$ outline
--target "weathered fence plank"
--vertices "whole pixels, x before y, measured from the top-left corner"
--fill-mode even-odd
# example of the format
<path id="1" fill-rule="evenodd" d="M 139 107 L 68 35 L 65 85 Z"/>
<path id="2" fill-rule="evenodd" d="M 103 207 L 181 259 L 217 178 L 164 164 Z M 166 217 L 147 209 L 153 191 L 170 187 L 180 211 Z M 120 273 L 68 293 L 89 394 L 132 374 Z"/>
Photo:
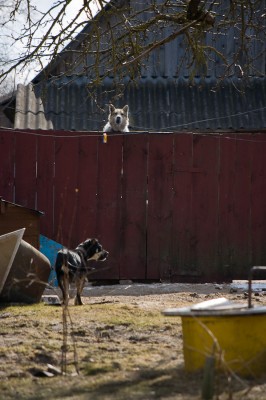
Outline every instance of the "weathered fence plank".
<path id="1" fill-rule="evenodd" d="M 42 234 L 46 236 L 51 238 L 55 236 L 54 223 L 54 172 L 55 164 L 54 141 L 55 143 L 53 132 L 48 130 L 44 135 L 39 135 L 37 138 L 37 176 L 36 178 L 37 182 L 36 186 L 37 194 L 37 209 L 44 212 L 44 217 L 41 218 L 41 230 Z"/>
<path id="2" fill-rule="evenodd" d="M 19 199 L 19 203 L 24 206 L 32 209 L 36 208 L 36 176 L 37 154 L 36 155 L 37 147 L 37 137 L 34 132 L 21 133 L 18 131 L 16 131 L 15 138 L 15 193 L 16 199 Z"/>
<path id="3" fill-rule="evenodd" d="M 79 138 L 79 149 L 78 172 L 78 182 L 77 186 L 78 192 L 78 201 L 77 224 L 77 238 L 79 243 L 83 241 L 87 238 L 92 238 L 97 237 L 98 233 L 97 226 L 97 202 L 98 164 L 98 147 L 100 138 L 95 135 L 91 136 L 83 136 Z"/>
<path id="4" fill-rule="evenodd" d="M 129 277 L 132 279 L 146 279 L 146 227 L 147 173 L 147 162 L 148 158 L 147 149 L 147 135 L 143 134 L 137 136 L 129 135 L 124 138 L 123 151 L 123 167 L 122 190 L 121 215 L 121 233 L 120 268 L 120 279 L 126 279 Z"/>
<path id="5" fill-rule="evenodd" d="M 235 134 L 227 134 L 226 137 L 220 137 L 220 159 L 219 163 L 220 167 L 219 176 L 219 208 L 218 215 L 219 213 L 218 234 L 218 263 L 222 274 L 228 279 L 233 275 L 232 267 L 235 261 L 234 258 L 234 233 L 231 225 L 234 217 L 234 200 L 235 182 L 236 178 L 235 169 L 236 147 Z"/>
<path id="6" fill-rule="evenodd" d="M 233 276 L 240 278 L 247 277 L 252 261 L 251 241 L 250 243 L 251 235 L 251 219 L 250 221 L 251 209 L 250 199 L 251 197 L 251 147 L 250 136 L 238 134 L 236 139 L 235 177 L 236 176 L 234 188 L 234 207 L 233 218 L 230 222 L 230 227 L 234 234 L 233 240 L 234 246 L 234 255 Z"/>
<path id="7" fill-rule="evenodd" d="M 189 279 L 193 279 L 195 272 L 191 268 L 191 258 L 190 245 L 193 233 L 192 230 L 191 209 L 192 203 L 191 204 L 193 165 L 193 134 L 174 134 L 174 148 L 173 191 L 173 216 L 172 241 L 172 247 L 173 251 L 172 256 L 172 264 L 171 279 L 174 281 L 181 281 Z"/>
<path id="8" fill-rule="evenodd" d="M 96 213 L 97 211 L 97 225 L 98 237 L 102 244 L 111 253 L 106 264 L 111 268 L 104 273 L 101 273 L 101 277 L 113 279 L 119 279 L 121 240 L 120 236 L 121 234 L 121 187 L 122 155 L 123 135 L 108 135 L 108 140 L 106 144 L 102 143 L 99 144 L 98 153 L 98 187 L 97 192 L 98 202 Z M 95 274 L 96 278 L 99 275 Z"/>
<path id="9" fill-rule="evenodd" d="M 9 201 L 13 201 L 14 187 L 14 175 L 15 153 L 15 135 L 14 131 L 10 130 L 6 131 L 0 130 L 0 174 L 1 190 L 0 194 L 4 199 Z"/>
<path id="10" fill-rule="evenodd" d="M 78 138 L 74 135 L 70 136 L 63 132 L 61 133 L 57 133 L 57 137 L 55 137 L 55 162 L 54 195 L 55 196 L 54 207 L 55 241 L 63 244 L 68 247 L 73 248 L 79 244 L 77 229 L 78 197 L 78 173 L 79 151 L 79 143 Z"/>
<path id="11" fill-rule="evenodd" d="M 191 208 L 192 220 L 192 230 L 193 234 L 190 249 L 192 255 L 190 269 L 200 276 L 204 281 L 208 277 L 212 279 L 219 275 L 217 268 L 217 262 L 218 224 L 218 164 L 219 160 L 218 147 L 219 142 L 216 137 L 211 135 L 203 136 L 194 135 L 193 140 L 193 160 L 192 183 L 192 204 Z"/>
<path id="12" fill-rule="evenodd" d="M 44 131 L 12 131 L 0 130 L 0 196 L 30 208 L 36 208 L 46 213 L 41 221 L 42 233 L 66 246 L 73 247 L 88 237 L 97 237 L 110 253 L 110 257 L 105 266 L 109 266 L 109 271 L 96 273 L 94 279 L 119 279 L 189 281 L 221 281 L 231 279 L 247 278 L 248 270 L 253 264 L 266 264 L 265 238 L 266 234 L 266 165 L 265 161 L 266 145 L 266 134 L 194 134 L 190 133 L 121 135 L 109 134 L 107 143 L 103 144 L 101 135 L 96 133 Z"/>
<path id="13" fill-rule="evenodd" d="M 169 134 L 158 134 L 152 136 L 149 141 L 148 187 L 147 231 L 147 279 L 155 279 L 159 276 L 163 279 L 171 279 L 172 244 L 170 239 L 172 232 L 172 213 L 173 191 L 173 135 Z"/>
<path id="14" fill-rule="evenodd" d="M 252 149 L 251 170 L 251 196 L 250 200 L 251 206 L 251 216 L 250 235 L 252 254 L 252 265 L 265 265 L 266 255 L 266 248 L 265 244 L 266 232 L 266 172 L 265 164 L 266 146 L 266 135 L 257 135 L 252 135 L 250 139 L 251 140 L 250 144 Z"/>

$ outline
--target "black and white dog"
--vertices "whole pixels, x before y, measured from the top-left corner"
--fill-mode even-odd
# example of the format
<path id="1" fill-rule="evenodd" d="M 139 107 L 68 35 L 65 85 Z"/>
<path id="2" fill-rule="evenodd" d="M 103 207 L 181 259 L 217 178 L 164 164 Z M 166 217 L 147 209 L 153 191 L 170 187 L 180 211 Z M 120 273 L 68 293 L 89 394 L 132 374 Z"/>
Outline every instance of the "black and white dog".
<path id="1" fill-rule="evenodd" d="M 69 287 L 70 283 L 75 282 L 77 291 L 74 303 L 76 305 L 82 305 L 81 294 L 85 284 L 88 273 L 94 269 L 88 265 L 88 261 L 105 261 L 109 253 L 101 247 L 103 246 L 96 239 L 87 239 L 76 247 L 73 251 L 65 248 L 61 249 L 57 254 L 55 265 L 55 269 L 57 277 L 58 284 L 62 292 L 63 298 L 63 304 L 67 305 L 69 297 Z"/>

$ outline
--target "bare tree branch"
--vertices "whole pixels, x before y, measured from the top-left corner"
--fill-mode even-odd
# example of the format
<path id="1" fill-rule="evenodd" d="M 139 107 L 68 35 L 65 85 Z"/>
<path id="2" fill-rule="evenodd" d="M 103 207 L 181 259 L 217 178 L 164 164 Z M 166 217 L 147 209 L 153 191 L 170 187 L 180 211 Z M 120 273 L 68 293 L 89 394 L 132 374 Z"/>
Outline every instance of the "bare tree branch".
<path id="1" fill-rule="evenodd" d="M 215 64 L 217 59 L 223 66 L 223 76 L 230 75 L 236 65 L 242 75 L 258 74 L 265 76 L 265 37 L 265 12 L 263 0 L 233 0 L 222 2 L 197 0 L 161 1 L 152 0 L 131 2 L 124 0 L 117 1 L 97 0 L 82 0 L 73 15 L 68 13 L 69 8 L 76 4 L 75 0 L 57 0 L 45 13 L 33 4 L 33 0 L 13 0 L 8 6 L 1 0 L 0 5 L 5 12 L 0 18 L 0 27 L 12 33 L 4 36 L 10 41 L 10 46 L 16 46 L 21 50 L 8 58 L 0 57 L 0 83 L 13 73 L 21 69 L 39 68 L 41 71 L 46 63 L 51 63 L 45 73 L 60 76 L 64 74 L 85 74 L 91 77 L 91 82 L 97 84 L 108 75 L 124 75 L 126 70 L 133 78 L 143 69 L 151 53 L 180 37 L 184 38 L 184 59 L 179 61 L 180 65 L 187 65 L 193 74 L 203 66 L 206 70 L 210 63 Z M 234 38 L 234 49 L 229 52 L 220 43 L 229 33 Z M 20 22 L 19 33 L 14 32 Z M 61 70 L 57 69 L 59 59 Z M 94 15 L 97 7 L 98 14 Z"/>

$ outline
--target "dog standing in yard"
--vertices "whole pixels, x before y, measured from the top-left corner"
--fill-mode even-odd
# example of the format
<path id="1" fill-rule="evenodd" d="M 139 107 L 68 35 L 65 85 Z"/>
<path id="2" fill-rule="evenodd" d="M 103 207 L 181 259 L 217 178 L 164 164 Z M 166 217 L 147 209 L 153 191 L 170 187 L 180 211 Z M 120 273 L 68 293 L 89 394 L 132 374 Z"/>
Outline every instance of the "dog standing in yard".
<path id="1" fill-rule="evenodd" d="M 76 305 L 82 305 L 81 294 L 86 281 L 87 275 L 93 268 L 89 267 L 87 263 L 90 261 L 105 261 L 109 253 L 101 247 L 103 246 L 96 239 L 87 239 L 76 247 L 73 251 L 65 248 L 61 249 L 57 254 L 55 265 L 55 269 L 57 277 L 58 284 L 62 292 L 64 305 L 68 305 L 69 295 L 69 287 L 70 283 L 75 282 L 77 291 L 74 303 Z"/>
<path id="2" fill-rule="evenodd" d="M 111 104 L 109 106 L 109 112 L 108 121 L 106 125 L 104 127 L 103 132 L 129 132 L 129 119 L 128 115 L 129 113 L 129 109 L 128 105 L 125 105 L 122 109 L 116 108 Z"/>

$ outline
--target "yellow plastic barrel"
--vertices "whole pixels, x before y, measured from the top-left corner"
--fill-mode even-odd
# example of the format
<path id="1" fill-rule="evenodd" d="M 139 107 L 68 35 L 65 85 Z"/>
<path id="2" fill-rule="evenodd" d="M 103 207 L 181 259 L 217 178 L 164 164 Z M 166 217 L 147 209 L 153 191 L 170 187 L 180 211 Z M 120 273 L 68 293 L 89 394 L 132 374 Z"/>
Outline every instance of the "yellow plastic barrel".
<path id="1" fill-rule="evenodd" d="M 169 316 L 180 316 L 182 320 L 183 340 L 183 345 L 185 368 L 188 371 L 195 371 L 203 368 L 207 357 L 214 356 L 216 367 L 233 371 L 243 376 L 258 376 L 266 373 L 266 306 L 258 307 L 249 307 L 242 304 L 237 304 L 224 298 L 220 298 L 196 304 L 191 307 L 176 308 L 170 308 L 163 311 L 163 314 Z"/>
<path id="2" fill-rule="evenodd" d="M 182 316 L 183 341 L 183 345 L 185 368 L 188 371 L 195 371 L 204 367 L 206 356 L 214 355 L 217 367 L 231 370 L 243 376 L 258 376 L 266 373 L 266 306 L 264 312 L 258 313 L 234 315 L 196 316 Z"/>

